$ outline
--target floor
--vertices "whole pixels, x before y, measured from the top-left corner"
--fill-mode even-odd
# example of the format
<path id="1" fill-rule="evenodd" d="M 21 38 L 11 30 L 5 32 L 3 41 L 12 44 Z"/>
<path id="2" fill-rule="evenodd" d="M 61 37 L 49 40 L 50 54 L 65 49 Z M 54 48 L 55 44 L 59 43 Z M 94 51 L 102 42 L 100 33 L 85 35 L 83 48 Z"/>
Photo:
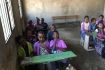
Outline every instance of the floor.
<path id="1" fill-rule="evenodd" d="M 78 70 L 105 70 L 105 59 L 101 58 L 95 51 L 88 52 L 84 50 L 82 46 L 80 44 L 80 33 L 79 35 L 80 29 L 80 23 L 76 23 L 70 24 L 71 23 L 66 23 L 64 24 L 57 24 L 57 27 L 60 33 L 60 37 L 64 39 L 66 42 L 68 46 L 68 50 L 72 50 L 77 56 L 76 58 L 72 58 L 71 60 L 71 64 Z"/>

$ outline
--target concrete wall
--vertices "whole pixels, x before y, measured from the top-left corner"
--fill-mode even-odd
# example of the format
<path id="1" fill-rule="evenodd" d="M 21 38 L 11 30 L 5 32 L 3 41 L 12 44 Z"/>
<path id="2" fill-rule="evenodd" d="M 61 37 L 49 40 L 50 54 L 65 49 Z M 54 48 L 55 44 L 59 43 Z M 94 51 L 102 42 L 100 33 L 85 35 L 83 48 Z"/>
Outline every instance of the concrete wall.
<path id="1" fill-rule="evenodd" d="M 17 0 L 12 0 L 13 10 L 14 13 L 12 14 L 14 14 L 15 24 L 16 25 L 14 31 L 13 29 L 12 34 L 8 42 L 5 44 L 4 38 L 3 31 L 1 23 L 1 20 L 0 23 L 0 70 L 17 70 L 17 66 L 16 62 L 17 54 L 15 42 L 14 40 L 17 35 L 21 34 L 22 30 L 21 24 L 20 23 L 20 19 L 18 7 L 18 3 Z"/>
<path id="2" fill-rule="evenodd" d="M 24 4 L 25 12 L 26 15 L 28 20 L 31 19 L 35 20 L 36 15 L 37 16 L 40 17 L 44 17 L 48 23 L 52 23 L 52 21 L 51 17 L 54 16 L 70 15 L 80 15 L 82 17 L 85 15 L 89 15 L 91 17 L 95 17 L 101 14 L 103 14 L 104 4 L 104 0 L 24 0 Z"/>
<path id="3" fill-rule="evenodd" d="M 105 1 L 104 4 L 104 10 L 103 14 L 105 17 Z M 104 19 L 105 19 L 105 18 L 104 17 Z"/>

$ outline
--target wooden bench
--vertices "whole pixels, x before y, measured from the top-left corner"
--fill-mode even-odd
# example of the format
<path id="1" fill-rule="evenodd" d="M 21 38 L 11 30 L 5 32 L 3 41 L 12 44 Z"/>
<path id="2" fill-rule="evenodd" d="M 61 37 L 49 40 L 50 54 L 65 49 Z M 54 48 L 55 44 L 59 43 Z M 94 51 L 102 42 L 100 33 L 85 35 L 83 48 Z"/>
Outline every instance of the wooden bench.
<path id="1" fill-rule="evenodd" d="M 80 16 L 78 15 L 72 15 L 68 16 L 54 16 L 52 17 L 53 23 L 56 23 L 56 20 L 65 20 L 63 21 L 67 22 L 67 20 L 74 20 L 75 18 L 75 21 L 79 21 Z"/>

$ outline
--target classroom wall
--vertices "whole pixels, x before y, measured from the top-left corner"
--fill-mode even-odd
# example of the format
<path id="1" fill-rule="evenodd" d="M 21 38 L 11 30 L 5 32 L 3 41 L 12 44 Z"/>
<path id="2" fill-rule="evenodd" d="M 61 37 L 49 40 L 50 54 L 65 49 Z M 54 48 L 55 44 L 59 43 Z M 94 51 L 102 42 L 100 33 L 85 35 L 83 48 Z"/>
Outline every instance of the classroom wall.
<path id="1" fill-rule="evenodd" d="M 22 30 L 20 19 L 18 6 L 18 2 L 17 1 L 19 0 L 12 0 L 13 10 L 14 18 L 15 22 L 15 26 L 16 24 L 14 31 L 13 29 L 12 34 L 8 42 L 5 44 L 4 38 L 3 31 L 1 23 L 1 19 L 0 22 L 0 70 L 18 70 L 17 65 L 16 58 L 17 60 L 17 52 L 16 47 L 15 40 L 14 40 L 17 35 L 21 34 Z"/>
<path id="2" fill-rule="evenodd" d="M 104 10 L 103 14 L 105 17 L 105 1 L 104 4 Z M 105 21 L 105 18 L 104 19 Z"/>
<path id="3" fill-rule="evenodd" d="M 105 0 L 26 0 L 22 1 L 24 2 L 25 13 L 28 20 L 33 19 L 31 20 L 35 20 L 36 15 L 37 16 L 40 17 L 44 17 L 48 23 L 52 23 L 52 21 L 51 17 L 54 16 L 70 15 L 80 15 L 81 18 L 86 15 L 89 15 L 91 17 L 95 17 L 101 14 L 103 14 L 104 4 L 104 2 Z"/>

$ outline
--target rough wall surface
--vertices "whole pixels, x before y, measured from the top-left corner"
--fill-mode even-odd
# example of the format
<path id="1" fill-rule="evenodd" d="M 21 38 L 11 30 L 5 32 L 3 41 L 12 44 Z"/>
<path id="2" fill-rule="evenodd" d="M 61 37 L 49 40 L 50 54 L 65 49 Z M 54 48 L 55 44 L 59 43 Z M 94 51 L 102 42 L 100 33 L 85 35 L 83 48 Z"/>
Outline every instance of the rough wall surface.
<path id="1" fill-rule="evenodd" d="M 44 17 L 48 23 L 52 23 L 52 21 L 51 17 L 54 16 L 70 15 L 80 15 L 80 17 L 83 17 L 85 15 L 89 15 L 91 17 L 95 17 L 101 14 L 103 14 L 104 4 L 105 1 L 103 0 L 25 0 L 23 1 L 24 3 L 25 13 L 27 16 L 28 20 L 31 19 L 35 20 L 36 15 L 37 16 L 40 17 Z"/>
<path id="2" fill-rule="evenodd" d="M 17 61 L 16 63 L 17 55 L 16 46 L 15 41 L 15 37 L 20 34 L 21 34 L 22 30 L 21 24 L 20 23 L 20 19 L 18 5 L 18 0 L 11 0 L 12 2 L 13 7 L 13 11 L 15 23 L 15 28 L 12 32 L 12 34 L 7 43 L 5 43 L 4 39 L 3 28 L 2 30 L 1 19 L 0 22 L 0 70 L 18 70 L 17 67 Z"/>

